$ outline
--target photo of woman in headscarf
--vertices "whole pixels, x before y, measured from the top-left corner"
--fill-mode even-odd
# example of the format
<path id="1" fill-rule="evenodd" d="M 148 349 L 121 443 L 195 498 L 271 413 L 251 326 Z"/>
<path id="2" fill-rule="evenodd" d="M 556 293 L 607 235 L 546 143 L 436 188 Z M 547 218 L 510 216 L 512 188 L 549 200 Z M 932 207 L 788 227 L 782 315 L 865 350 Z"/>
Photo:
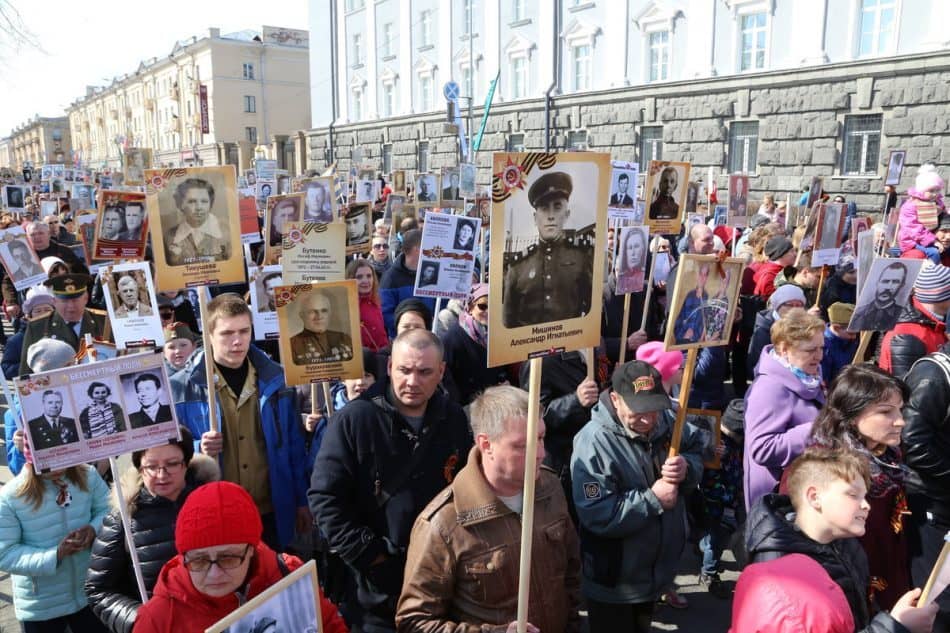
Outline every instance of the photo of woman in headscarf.
<path id="1" fill-rule="evenodd" d="M 635 227 L 624 227 L 620 229 L 619 250 L 616 257 L 617 294 L 625 294 L 643 291 L 645 276 L 648 238 L 647 233 L 649 227 L 641 226 Z"/>

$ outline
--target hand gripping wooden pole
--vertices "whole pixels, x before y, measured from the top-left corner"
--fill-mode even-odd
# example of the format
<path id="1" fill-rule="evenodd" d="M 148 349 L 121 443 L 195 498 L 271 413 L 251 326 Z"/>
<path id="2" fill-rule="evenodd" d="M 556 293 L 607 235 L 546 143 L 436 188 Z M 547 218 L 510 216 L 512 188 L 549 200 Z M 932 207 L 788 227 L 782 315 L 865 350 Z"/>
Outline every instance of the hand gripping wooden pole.
<path id="1" fill-rule="evenodd" d="M 205 362 L 205 375 L 208 393 L 209 431 L 216 433 L 220 431 L 218 420 L 216 401 L 216 378 L 211 340 L 211 334 L 208 326 L 207 313 L 207 286 L 200 286 L 198 290 L 199 306 Z"/>

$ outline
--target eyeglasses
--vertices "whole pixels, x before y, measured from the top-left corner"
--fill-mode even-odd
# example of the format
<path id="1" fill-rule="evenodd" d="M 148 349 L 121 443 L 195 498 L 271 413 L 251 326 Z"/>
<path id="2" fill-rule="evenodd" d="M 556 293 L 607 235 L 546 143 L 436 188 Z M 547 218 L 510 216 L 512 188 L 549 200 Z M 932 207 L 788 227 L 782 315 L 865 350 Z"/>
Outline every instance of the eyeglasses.
<path id="1" fill-rule="evenodd" d="M 389 245 L 384 243 L 379 243 L 381 244 L 373 244 L 372 247 L 374 249 L 382 249 L 384 250 L 389 248 Z"/>
<path id="2" fill-rule="evenodd" d="M 244 553 L 242 555 L 226 554 L 219 555 L 217 558 L 213 559 L 203 557 L 190 560 L 184 559 L 184 566 L 191 572 L 200 573 L 205 573 L 209 571 L 212 565 L 216 565 L 223 571 L 230 571 L 239 568 L 244 562 L 251 552 L 251 546 L 246 544 Z"/>
<path id="3" fill-rule="evenodd" d="M 171 474 L 179 471 L 185 463 L 181 460 L 177 461 L 168 462 L 163 465 L 143 465 L 142 470 L 152 476 L 158 476 L 162 471 L 166 474 Z"/>

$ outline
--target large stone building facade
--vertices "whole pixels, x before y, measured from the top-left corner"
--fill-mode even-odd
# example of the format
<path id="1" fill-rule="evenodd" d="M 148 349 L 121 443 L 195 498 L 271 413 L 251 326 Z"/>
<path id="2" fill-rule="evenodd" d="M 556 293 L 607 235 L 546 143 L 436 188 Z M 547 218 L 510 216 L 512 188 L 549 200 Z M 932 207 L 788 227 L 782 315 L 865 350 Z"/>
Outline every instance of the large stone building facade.
<path id="1" fill-rule="evenodd" d="M 67 162 L 71 155 L 71 144 L 69 123 L 66 117 L 44 117 L 36 116 L 25 123 L 13 129 L 9 138 L 8 162 L 0 164 L 19 171 L 28 164 L 38 166 L 47 162 Z"/>
<path id="2" fill-rule="evenodd" d="M 115 78 L 109 86 L 88 88 L 86 95 L 73 102 L 67 111 L 75 151 L 73 160 L 94 168 L 119 167 L 125 147 L 151 147 L 156 166 L 234 165 L 245 170 L 256 155 L 277 158 L 281 167 L 295 174 L 305 169 L 302 130 L 309 128 L 308 32 L 264 26 L 261 32 L 249 31 L 223 35 L 214 27 L 204 36 L 177 42 L 169 55 L 143 61 L 134 72 Z"/>
<path id="3" fill-rule="evenodd" d="M 588 150 L 609 152 L 617 159 L 645 163 L 654 158 L 691 161 L 694 180 L 706 180 L 711 169 L 720 188 L 725 187 L 725 173 L 748 172 L 754 198 L 770 191 L 795 202 L 812 176 L 824 176 L 826 191 L 843 194 L 866 210 L 879 208 L 889 149 L 908 150 L 901 189 L 912 185 L 917 166 L 926 161 L 950 163 L 950 51 L 947 38 L 932 22 L 949 16 L 950 3 L 924 0 L 805 0 L 801 1 L 705 0 L 611 2 L 455 0 L 433 7 L 416 0 L 339 0 L 330 15 L 314 18 L 326 3 L 312 2 L 312 20 L 327 18 L 338 53 L 334 64 L 311 57 L 312 83 L 332 74 L 338 100 L 331 113 L 326 97 L 313 107 L 314 128 L 309 131 L 309 167 L 317 171 L 334 160 L 346 170 L 353 155 L 377 162 L 380 169 L 432 170 L 458 161 L 458 139 L 445 129 L 444 99 L 438 104 L 412 90 L 399 90 L 396 107 L 382 101 L 386 87 L 383 76 L 413 83 L 422 68 L 441 84 L 453 77 L 476 98 L 472 121 L 478 125 L 486 82 L 467 71 L 469 60 L 499 68 L 498 91 L 477 160 L 481 184 L 488 184 L 492 151 Z M 362 94 L 355 110 L 353 86 L 370 91 L 359 75 L 372 58 L 353 47 L 381 50 L 372 33 L 399 41 L 369 69 L 379 82 L 368 107 Z M 426 11 L 441 28 L 437 38 L 427 40 L 414 29 L 392 32 L 407 23 L 418 26 Z M 392 71 L 406 66 L 403 56 L 409 54 L 411 74 Z M 527 77 L 519 54 L 527 46 Z M 534 28 L 529 37 L 517 31 Z M 419 36 L 429 44 L 417 47 Z"/>

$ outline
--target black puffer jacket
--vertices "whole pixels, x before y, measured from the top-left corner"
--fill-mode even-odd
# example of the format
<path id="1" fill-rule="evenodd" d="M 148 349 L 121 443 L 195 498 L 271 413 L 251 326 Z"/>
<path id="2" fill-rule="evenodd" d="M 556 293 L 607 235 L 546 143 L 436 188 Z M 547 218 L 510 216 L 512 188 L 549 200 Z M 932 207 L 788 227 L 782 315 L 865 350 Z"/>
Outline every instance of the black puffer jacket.
<path id="1" fill-rule="evenodd" d="M 794 511 L 788 495 L 769 494 L 756 501 L 750 510 L 745 529 L 745 541 L 749 562 L 757 563 L 775 559 L 788 554 L 804 554 L 819 563 L 842 590 L 849 602 L 857 631 L 869 633 L 904 633 L 909 631 L 885 612 L 880 612 L 871 619 L 867 597 L 870 579 L 867 557 L 857 539 L 851 538 L 834 541 L 828 544 L 818 543 L 801 532 L 794 524 Z"/>
<path id="2" fill-rule="evenodd" d="M 902 448 L 905 463 L 913 472 L 905 481 L 908 494 L 919 498 L 941 528 L 950 530 L 950 425 L 950 381 L 948 375 L 937 361 L 944 361 L 950 370 L 950 343 L 939 351 L 929 355 L 915 363 L 905 378 L 911 394 L 903 409 L 905 425 L 902 431 Z"/>
<path id="3" fill-rule="evenodd" d="M 202 455 L 195 455 L 188 467 L 185 489 L 175 502 L 151 495 L 142 485 L 139 473 L 132 468 L 122 479 L 130 507 L 132 531 L 145 586 L 149 596 L 165 563 L 177 554 L 175 543 L 175 523 L 178 512 L 190 492 L 200 485 L 221 478 L 216 461 Z M 85 586 L 90 606 L 105 626 L 115 633 L 131 633 L 141 603 L 119 511 L 115 510 L 105 518 L 93 546 Z"/>

